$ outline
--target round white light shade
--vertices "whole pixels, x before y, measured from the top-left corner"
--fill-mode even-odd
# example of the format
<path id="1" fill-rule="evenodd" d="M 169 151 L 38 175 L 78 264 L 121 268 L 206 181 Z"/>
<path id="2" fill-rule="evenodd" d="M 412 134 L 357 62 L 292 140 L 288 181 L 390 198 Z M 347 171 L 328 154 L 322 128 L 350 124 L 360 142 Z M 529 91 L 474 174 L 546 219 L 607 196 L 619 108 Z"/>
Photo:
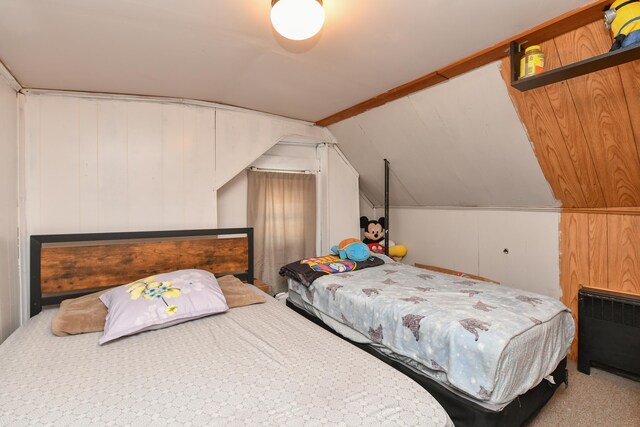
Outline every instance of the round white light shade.
<path id="1" fill-rule="evenodd" d="M 319 32 L 323 25 L 324 21 L 324 11 L 320 0 L 277 0 L 272 4 L 271 15 L 271 20 L 274 27 L 278 33 L 287 38 L 293 40 L 302 40 L 310 38 Z"/>

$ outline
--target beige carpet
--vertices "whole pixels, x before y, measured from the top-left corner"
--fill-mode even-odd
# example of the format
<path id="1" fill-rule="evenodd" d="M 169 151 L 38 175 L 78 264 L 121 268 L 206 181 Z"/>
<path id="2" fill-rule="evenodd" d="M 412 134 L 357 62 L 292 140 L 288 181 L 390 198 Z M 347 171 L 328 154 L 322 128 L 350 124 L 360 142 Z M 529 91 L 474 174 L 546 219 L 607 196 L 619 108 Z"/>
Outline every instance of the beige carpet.
<path id="1" fill-rule="evenodd" d="M 552 398 L 528 427 L 555 426 L 640 426 L 640 383 L 596 368 L 591 368 L 591 376 L 583 374 L 576 370 L 576 363 L 569 361 L 569 388 L 561 385 Z"/>

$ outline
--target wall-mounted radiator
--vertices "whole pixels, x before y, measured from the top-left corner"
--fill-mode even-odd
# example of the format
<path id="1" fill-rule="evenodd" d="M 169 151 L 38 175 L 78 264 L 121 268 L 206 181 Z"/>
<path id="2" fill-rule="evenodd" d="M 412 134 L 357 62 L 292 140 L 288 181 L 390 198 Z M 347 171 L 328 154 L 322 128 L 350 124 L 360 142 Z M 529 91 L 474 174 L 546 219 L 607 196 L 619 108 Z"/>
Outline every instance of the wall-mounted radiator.
<path id="1" fill-rule="evenodd" d="M 582 288 L 579 292 L 578 333 L 578 370 L 589 375 L 592 362 L 621 371 L 625 373 L 640 377 L 640 296 L 636 296 L 598 289 L 588 288 Z"/>

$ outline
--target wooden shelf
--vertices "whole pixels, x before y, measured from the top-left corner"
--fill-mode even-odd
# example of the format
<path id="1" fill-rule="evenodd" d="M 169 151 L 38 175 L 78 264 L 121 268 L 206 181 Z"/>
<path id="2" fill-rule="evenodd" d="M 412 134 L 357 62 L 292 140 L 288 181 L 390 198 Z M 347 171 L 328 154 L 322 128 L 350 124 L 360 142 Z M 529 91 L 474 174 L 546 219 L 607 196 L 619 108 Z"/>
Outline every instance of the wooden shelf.
<path id="1" fill-rule="evenodd" d="M 525 91 L 562 81 L 636 60 L 640 58 L 640 44 L 634 45 L 571 64 L 551 70 L 542 73 L 534 76 L 518 79 L 519 72 L 518 44 L 513 41 L 510 45 L 511 73 L 511 86 L 521 91 Z"/>

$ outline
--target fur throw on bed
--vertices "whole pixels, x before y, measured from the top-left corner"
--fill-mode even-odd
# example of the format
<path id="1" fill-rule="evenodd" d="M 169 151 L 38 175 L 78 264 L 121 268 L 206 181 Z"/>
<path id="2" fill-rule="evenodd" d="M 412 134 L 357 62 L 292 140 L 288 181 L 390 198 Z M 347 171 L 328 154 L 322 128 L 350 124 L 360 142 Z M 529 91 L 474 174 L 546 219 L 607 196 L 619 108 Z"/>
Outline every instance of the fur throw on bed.
<path id="1" fill-rule="evenodd" d="M 259 303 L 265 303 L 265 296 L 254 292 L 251 285 L 244 283 L 233 275 L 227 275 L 217 279 L 219 285 L 224 295 L 229 308 L 239 307 Z"/>
<path id="2" fill-rule="evenodd" d="M 107 312 L 106 306 L 100 301 L 99 297 L 108 290 L 104 290 L 99 292 L 94 293 L 77 298 L 65 300 L 60 304 L 60 308 L 57 314 L 52 320 L 51 328 L 54 335 L 59 336 L 64 336 L 85 333 L 103 331 Z"/>
<path id="3" fill-rule="evenodd" d="M 51 325 L 52 333 L 57 336 L 63 336 L 103 331 L 107 314 L 107 308 L 98 297 L 109 290 L 105 290 L 73 299 L 64 300 L 60 305 L 60 309 L 52 321 Z M 251 286 L 241 281 L 233 275 L 228 275 L 216 279 L 224 295 L 229 308 L 245 306 L 265 302 L 265 296 L 252 291 Z"/>

